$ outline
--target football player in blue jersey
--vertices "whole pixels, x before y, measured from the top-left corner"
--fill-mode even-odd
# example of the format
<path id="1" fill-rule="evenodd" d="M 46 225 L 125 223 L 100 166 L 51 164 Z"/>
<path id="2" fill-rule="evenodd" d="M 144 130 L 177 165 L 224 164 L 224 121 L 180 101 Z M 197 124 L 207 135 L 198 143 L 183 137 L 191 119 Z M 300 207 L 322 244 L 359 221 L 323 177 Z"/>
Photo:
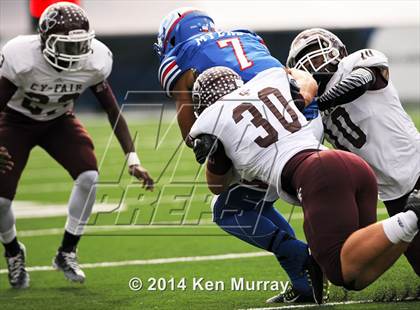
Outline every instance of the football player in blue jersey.
<path id="1" fill-rule="evenodd" d="M 193 8 L 179 8 L 168 14 L 161 23 L 155 48 L 160 58 L 159 81 L 167 96 L 174 98 L 176 103 L 178 123 L 183 137 L 188 145 L 193 148 L 192 143 L 188 138 L 188 134 L 196 118 L 193 111 L 191 92 L 196 76 L 210 67 L 223 66 L 233 69 L 246 82 L 264 70 L 275 67 L 284 67 L 281 63 L 271 55 L 262 38 L 249 30 L 216 31 L 213 19 L 204 12 Z M 248 183 L 242 181 L 230 186 L 229 190 L 215 197 L 213 201 L 213 214 L 215 223 L 228 233 L 248 243 L 273 253 L 290 278 L 292 284 L 287 292 L 274 297 L 267 302 L 321 302 L 323 293 L 323 276 L 321 270 L 309 254 L 307 244 L 296 239 L 294 231 L 287 221 L 273 206 L 278 197 L 266 185 L 259 182 Z M 304 72 L 293 70 L 289 72 L 296 81 L 291 87 L 303 110 L 314 92 L 313 79 Z M 219 164 L 208 168 L 216 172 L 223 168 Z"/>

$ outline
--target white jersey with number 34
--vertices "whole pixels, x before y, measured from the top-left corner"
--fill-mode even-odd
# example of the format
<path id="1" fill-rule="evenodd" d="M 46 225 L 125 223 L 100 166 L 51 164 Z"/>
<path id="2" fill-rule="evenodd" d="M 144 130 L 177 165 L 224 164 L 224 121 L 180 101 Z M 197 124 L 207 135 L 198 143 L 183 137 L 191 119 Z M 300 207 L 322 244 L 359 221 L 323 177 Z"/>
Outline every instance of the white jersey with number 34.
<path id="1" fill-rule="evenodd" d="M 40 35 L 24 35 L 12 39 L 4 46 L 1 57 L 0 75 L 12 82 L 18 89 L 8 104 L 9 107 L 33 119 L 40 121 L 47 121 L 56 118 L 73 109 L 74 100 L 87 88 L 103 81 L 109 76 L 112 68 L 112 54 L 104 44 L 95 39 L 91 42 L 93 53 L 84 61 L 82 69 L 74 72 L 56 70 L 43 58 L 41 47 Z"/>
<path id="2" fill-rule="evenodd" d="M 379 196 L 381 200 L 392 200 L 400 197 L 411 191 L 420 175 L 420 136 L 414 124 L 401 105 L 397 92 L 390 80 L 388 85 L 381 90 L 368 91 L 354 101 L 332 109 L 323 114 L 323 122 L 327 140 L 338 148 L 345 149 L 358 155 L 368 162 L 375 172 L 377 178 L 379 190 Z M 336 72 L 326 87 L 326 91 L 341 80 L 347 77 L 354 68 L 361 67 L 371 67 L 388 68 L 387 58 L 379 51 L 369 49 L 358 51 L 344 58 L 340 63 Z"/>
<path id="3" fill-rule="evenodd" d="M 298 201 L 281 190 L 281 173 L 284 166 L 294 155 L 303 150 L 324 148 L 315 137 L 303 114 L 297 109 L 291 97 L 288 77 L 283 68 L 274 68 L 263 71 L 243 86 L 206 109 L 195 122 L 190 132 L 191 137 L 195 138 L 201 134 L 213 134 L 222 142 L 227 156 L 232 160 L 234 167 L 243 179 L 251 181 L 257 179 L 277 188 L 277 191 L 281 198 L 293 203 Z"/>

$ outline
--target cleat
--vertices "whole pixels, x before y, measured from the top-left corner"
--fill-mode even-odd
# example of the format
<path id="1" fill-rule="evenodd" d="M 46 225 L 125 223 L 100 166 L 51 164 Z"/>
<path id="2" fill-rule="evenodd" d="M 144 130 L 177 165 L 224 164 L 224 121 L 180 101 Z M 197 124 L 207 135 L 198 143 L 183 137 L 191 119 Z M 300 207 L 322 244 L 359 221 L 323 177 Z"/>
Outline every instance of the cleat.
<path id="1" fill-rule="evenodd" d="M 304 267 L 306 273 L 309 281 L 312 288 L 314 301 L 318 304 L 321 304 L 327 301 L 329 292 L 329 283 L 323 272 L 318 264 L 312 256 L 310 255 Z"/>
<path id="2" fill-rule="evenodd" d="M 405 208 L 404 207 L 404 212 L 409 211 L 413 211 L 416 215 L 418 220 L 417 223 L 419 230 L 420 228 L 420 190 L 416 189 L 412 191 L 408 197 Z"/>
<path id="3" fill-rule="evenodd" d="M 308 296 L 302 294 L 298 291 L 290 284 L 289 284 L 285 292 L 272 297 L 266 300 L 266 303 L 314 303 L 315 301 L 313 297 L 313 295 Z"/>
<path id="4" fill-rule="evenodd" d="M 83 271 L 78 264 L 77 259 L 76 252 L 68 252 L 58 251 L 53 261 L 53 266 L 56 270 L 61 271 L 64 273 L 65 278 L 73 282 L 83 283 L 86 277 Z"/>
<path id="5" fill-rule="evenodd" d="M 25 246 L 21 243 L 19 243 L 20 248 L 20 252 L 14 257 L 10 257 L 5 254 L 8 270 L 8 276 L 9 282 L 12 288 L 19 289 L 29 288 L 30 279 L 29 275 L 26 270 L 25 267 L 26 250 Z"/>

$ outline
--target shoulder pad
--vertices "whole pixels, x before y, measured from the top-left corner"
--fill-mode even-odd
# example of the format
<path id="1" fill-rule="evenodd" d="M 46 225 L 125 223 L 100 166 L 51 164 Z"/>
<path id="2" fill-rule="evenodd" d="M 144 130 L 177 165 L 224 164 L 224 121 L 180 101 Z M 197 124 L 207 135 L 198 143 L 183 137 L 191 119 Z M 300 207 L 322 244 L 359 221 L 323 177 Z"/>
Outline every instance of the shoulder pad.
<path id="1" fill-rule="evenodd" d="M 113 57 L 112 53 L 107 46 L 98 40 L 93 38 L 92 43 L 92 48 L 93 52 L 89 57 L 87 65 L 87 69 L 94 71 L 96 75 L 95 82 L 99 83 L 108 78 L 112 70 L 113 61 Z"/>
<path id="2" fill-rule="evenodd" d="M 14 82 L 19 79 L 19 75 L 27 72 L 31 70 L 34 64 L 34 53 L 41 53 L 40 46 L 40 41 L 39 36 L 35 35 L 21 35 L 7 42 L 2 51 L 2 75 Z"/>
<path id="3" fill-rule="evenodd" d="M 343 59 L 342 62 L 346 62 L 346 66 L 351 66 L 350 70 L 359 67 L 388 67 L 388 59 L 383 53 L 373 49 L 362 49 L 351 54 Z"/>

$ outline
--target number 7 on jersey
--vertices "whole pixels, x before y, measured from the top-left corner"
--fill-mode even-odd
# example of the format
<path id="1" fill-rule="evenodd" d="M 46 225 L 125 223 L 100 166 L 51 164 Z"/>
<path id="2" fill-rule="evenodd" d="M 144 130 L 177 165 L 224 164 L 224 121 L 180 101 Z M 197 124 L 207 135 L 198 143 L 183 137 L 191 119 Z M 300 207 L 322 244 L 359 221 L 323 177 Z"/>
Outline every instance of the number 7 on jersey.
<path id="1" fill-rule="evenodd" d="M 253 62 L 251 61 L 247 58 L 241 42 L 239 38 L 230 38 L 226 39 L 218 40 L 217 43 L 220 48 L 225 48 L 229 46 L 231 46 L 234 52 L 238 62 L 241 70 L 245 70 L 253 65 Z"/>

